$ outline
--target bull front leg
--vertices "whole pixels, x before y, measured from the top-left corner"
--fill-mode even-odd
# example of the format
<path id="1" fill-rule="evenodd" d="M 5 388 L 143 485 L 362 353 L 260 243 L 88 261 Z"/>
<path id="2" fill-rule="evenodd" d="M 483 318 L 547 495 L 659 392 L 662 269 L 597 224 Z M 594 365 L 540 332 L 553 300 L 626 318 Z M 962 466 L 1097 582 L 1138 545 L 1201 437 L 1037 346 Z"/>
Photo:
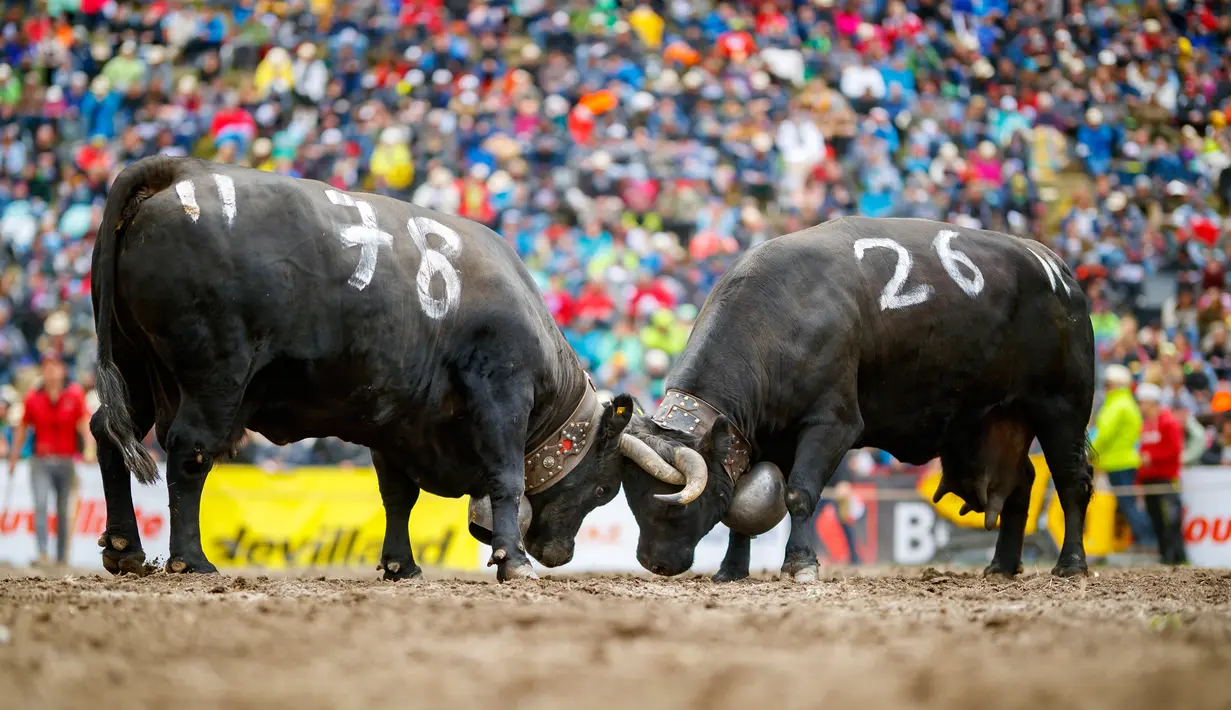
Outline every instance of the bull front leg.
<path id="1" fill-rule="evenodd" d="M 817 580 L 819 568 L 814 546 L 814 533 L 811 522 L 822 491 L 832 477 L 843 457 L 855 443 L 862 428 L 862 422 L 856 413 L 848 418 L 830 418 L 818 421 L 805 428 L 798 439 L 794 464 L 791 469 L 786 490 L 786 504 L 791 517 L 791 525 L 781 574 L 798 583 L 807 583 Z"/>
<path id="2" fill-rule="evenodd" d="M 510 378 L 501 379 L 472 372 L 462 372 L 462 380 L 468 391 L 477 456 L 481 465 L 492 509 L 493 525 L 491 546 L 493 551 L 487 566 L 497 565 L 497 580 L 501 582 L 516 579 L 536 579 L 518 524 L 518 515 L 525 484 L 523 455 L 533 389 L 529 383 Z"/>
<path id="3" fill-rule="evenodd" d="M 377 570 L 383 570 L 383 579 L 388 580 L 416 579 L 422 577 L 422 570 L 415 562 L 410 542 L 408 528 L 410 515 L 420 493 L 420 489 L 411 478 L 408 467 L 399 463 L 402 457 L 388 455 L 384 452 L 372 451 L 372 457 L 386 517 L 386 524 L 380 564 Z"/>
<path id="4" fill-rule="evenodd" d="M 731 531 L 727 551 L 718 571 L 712 577 L 713 582 L 730 582 L 744 579 L 749 576 L 750 564 L 750 536 Z"/>

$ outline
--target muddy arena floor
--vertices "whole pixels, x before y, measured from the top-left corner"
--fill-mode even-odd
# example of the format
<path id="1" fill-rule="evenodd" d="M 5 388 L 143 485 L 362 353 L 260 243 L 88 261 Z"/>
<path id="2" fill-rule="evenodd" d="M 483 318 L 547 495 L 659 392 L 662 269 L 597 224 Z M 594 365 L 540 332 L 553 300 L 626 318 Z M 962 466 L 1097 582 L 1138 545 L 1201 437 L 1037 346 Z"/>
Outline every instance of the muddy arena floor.
<path id="1" fill-rule="evenodd" d="M 826 570 L 818 582 L 800 586 L 765 577 L 720 586 L 698 576 L 666 580 L 632 576 L 554 578 L 498 585 L 488 577 L 461 579 L 429 573 L 429 580 L 395 583 L 341 577 L 171 576 L 161 573 L 144 578 L 0 572 L 0 707 L 17 709 L 86 708 L 224 708 L 228 710 L 403 707 L 559 710 L 681 708 L 748 710 L 810 708 L 1157 708 L 1231 708 L 1231 570 L 1102 569 L 1084 580 L 1055 580 L 1040 568 L 1014 581 L 986 580 L 970 570 L 869 570 Z"/>

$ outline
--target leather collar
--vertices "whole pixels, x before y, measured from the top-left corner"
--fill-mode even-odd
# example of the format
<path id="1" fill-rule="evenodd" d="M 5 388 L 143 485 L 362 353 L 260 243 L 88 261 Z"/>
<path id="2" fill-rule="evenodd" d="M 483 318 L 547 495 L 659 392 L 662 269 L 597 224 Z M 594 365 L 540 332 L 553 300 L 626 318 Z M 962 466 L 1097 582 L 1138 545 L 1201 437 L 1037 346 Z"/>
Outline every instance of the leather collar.
<path id="1" fill-rule="evenodd" d="M 525 492 L 527 496 L 543 492 L 561 480 L 581 462 L 593 444 L 602 410 L 593 384 L 587 374 L 587 386 L 580 402 L 565 424 L 524 457 L 525 481 Z"/>
<path id="2" fill-rule="evenodd" d="M 703 437 L 708 434 L 722 412 L 694 395 L 675 389 L 669 389 L 651 420 L 662 428 Z M 734 423 L 727 419 L 728 431 L 732 439 L 730 448 L 723 462 L 723 467 L 733 480 L 737 480 L 749 467 L 750 454 L 751 448 L 747 440 Z"/>

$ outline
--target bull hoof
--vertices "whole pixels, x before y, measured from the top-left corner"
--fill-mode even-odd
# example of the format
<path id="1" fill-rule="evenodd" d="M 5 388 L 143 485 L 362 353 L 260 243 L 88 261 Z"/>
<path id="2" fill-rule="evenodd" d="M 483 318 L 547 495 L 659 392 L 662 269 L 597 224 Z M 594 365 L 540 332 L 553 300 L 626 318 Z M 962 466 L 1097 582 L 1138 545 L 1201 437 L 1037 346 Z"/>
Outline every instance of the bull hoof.
<path id="1" fill-rule="evenodd" d="M 1088 568 L 1086 562 L 1082 561 L 1075 563 L 1064 563 L 1058 564 L 1052 569 L 1051 574 L 1056 577 L 1069 578 L 1079 576 L 1089 576 Z"/>
<path id="2" fill-rule="evenodd" d="M 202 557 L 199 561 L 192 561 L 183 557 L 173 557 L 167 561 L 165 568 L 166 572 L 172 574 L 187 574 L 191 573 L 204 574 L 208 574 L 217 573 L 217 568 L 211 563 Z"/>
<path id="3" fill-rule="evenodd" d="M 539 580 L 532 567 L 527 561 L 523 563 L 515 566 L 511 564 L 499 564 L 497 572 L 497 579 L 501 583 L 519 579 Z"/>
<path id="4" fill-rule="evenodd" d="M 781 569 L 781 578 L 791 580 L 797 583 L 804 584 L 814 582 L 819 578 L 819 567 L 814 555 L 800 555 L 792 558 L 788 556 Z"/>
<path id="5" fill-rule="evenodd" d="M 412 563 L 403 565 L 402 563 L 395 561 L 382 562 L 378 569 L 384 568 L 383 580 L 389 581 L 415 580 L 422 577 L 422 570 L 419 566 Z"/>
<path id="6" fill-rule="evenodd" d="M 724 568 L 720 568 L 711 578 L 713 582 L 720 583 L 724 583 L 733 582 L 745 579 L 750 575 L 748 569 L 736 570 L 732 570 Z"/>
<path id="7" fill-rule="evenodd" d="M 1024 569 L 1022 564 L 1018 563 L 1015 568 L 1010 568 L 1005 564 L 994 560 L 983 571 L 984 578 L 992 578 L 1011 579 L 1018 575 L 1023 573 Z"/>
<path id="8" fill-rule="evenodd" d="M 139 544 L 131 547 L 128 539 L 120 536 L 103 533 L 98 540 L 99 546 L 103 548 L 102 553 L 102 562 L 105 569 L 110 573 L 114 575 L 132 574 L 138 576 L 145 576 L 148 572 L 145 563 L 145 555 Z"/>

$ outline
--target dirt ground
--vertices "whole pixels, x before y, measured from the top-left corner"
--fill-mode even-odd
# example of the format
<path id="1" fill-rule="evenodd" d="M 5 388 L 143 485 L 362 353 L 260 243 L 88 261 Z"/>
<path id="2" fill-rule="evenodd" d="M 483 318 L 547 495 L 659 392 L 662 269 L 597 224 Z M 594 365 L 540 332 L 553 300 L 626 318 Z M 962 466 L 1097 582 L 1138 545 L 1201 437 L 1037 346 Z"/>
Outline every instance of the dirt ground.
<path id="1" fill-rule="evenodd" d="M 1101 570 L 1085 580 L 1065 581 L 1034 570 L 1016 581 L 985 580 L 970 571 L 900 570 L 827 571 L 817 583 L 799 587 L 766 577 L 720 586 L 698 576 L 665 580 L 626 576 L 560 578 L 499 585 L 487 578 L 430 580 L 395 584 L 360 579 L 155 575 L 141 579 L 89 575 L 36 578 L 0 572 L 0 708 L 165 708 L 288 709 L 401 707 L 559 710 L 682 708 L 747 710 L 834 707 L 885 708 L 1186 708 L 1231 708 L 1231 570 Z"/>

